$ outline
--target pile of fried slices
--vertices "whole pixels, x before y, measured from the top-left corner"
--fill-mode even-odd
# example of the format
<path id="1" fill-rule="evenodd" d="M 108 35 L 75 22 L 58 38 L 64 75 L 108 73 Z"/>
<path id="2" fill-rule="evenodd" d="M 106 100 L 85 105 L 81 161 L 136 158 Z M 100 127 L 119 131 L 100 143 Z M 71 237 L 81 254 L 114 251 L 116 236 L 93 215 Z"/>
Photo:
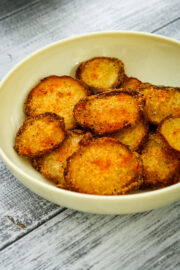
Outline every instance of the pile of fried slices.
<path id="1" fill-rule="evenodd" d="M 124 71 L 124 65 L 122 61 L 116 58 L 106 57 L 96 57 L 80 64 L 76 71 L 76 79 L 69 76 L 50 76 L 42 80 L 30 91 L 25 102 L 25 110 L 26 118 L 16 135 L 14 148 L 19 155 L 30 158 L 33 166 L 45 177 L 53 181 L 57 187 L 83 193 L 102 195 L 117 195 L 131 193 L 137 190 L 151 188 L 156 189 L 176 183 L 180 180 L 179 172 L 180 144 L 180 88 L 160 86 L 156 86 L 149 83 L 143 83 L 138 79 L 127 76 Z"/>

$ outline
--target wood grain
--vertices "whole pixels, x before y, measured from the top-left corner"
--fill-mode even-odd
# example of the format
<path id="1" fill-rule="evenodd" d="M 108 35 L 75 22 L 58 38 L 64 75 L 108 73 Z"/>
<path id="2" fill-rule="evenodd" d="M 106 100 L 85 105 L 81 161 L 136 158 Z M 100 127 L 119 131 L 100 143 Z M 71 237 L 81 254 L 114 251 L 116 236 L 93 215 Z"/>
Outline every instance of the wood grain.
<path id="1" fill-rule="evenodd" d="M 104 0 L 93 0 L 89 1 L 77 0 L 72 1 L 70 0 L 52 0 L 40 1 L 36 0 L 24 1 L 8 1 L 4 0 L 0 2 L 0 34 L 1 38 L 0 49 L 1 60 L 0 63 L 0 79 L 17 63 L 26 56 L 38 49 L 48 44 L 63 38 L 85 33 L 97 31 L 120 30 L 131 30 L 151 32 L 171 22 L 179 17 L 180 2 L 177 0 L 172 1 L 166 0 L 151 0 L 151 2 L 142 0 L 130 0 L 122 1 L 116 0 L 110 1 Z"/>
<path id="2" fill-rule="evenodd" d="M 1 253 L 1 257 L 3 269 L 13 269 L 14 265 L 18 269 L 119 269 L 168 269 L 169 263 L 171 263 L 171 269 L 178 269 L 180 262 L 178 255 L 180 251 L 179 234 L 180 210 L 180 203 L 176 203 L 170 206 L 146 213 L 129 215 L 108 216 L 85 214 L 73 211 L 68 209 L 45 223 L 40 227 L 25 236 L 5 249 Z M 27 263 L 22 266 L 22 262 Z M 167 214 L 168 209 L 169 215 Z"/>
<path id="3" fill-rule="evenodd" d="M 176 19 L 176 20 L 169 24 L 164 27 L 160 27 L 158 30 L 154 31 L 154 33 L 158 33 L 160 35 L 167 36 L 171 38 L 173 38 L 179 40 L 180 40 L 180 19 Z"/>
<path id="4" fill-rule="evenodd" d="M 45 222 L 50 218 L 56 215 L 65 209 L 63 208 L 51 203 L 46 200 L 41 198 L 35 194 L 30 191 L 17 181 L 13 175 L 8 171 L 4 164 L 0 160 L 0 250 L 1 250 L 12 242 L 21 237 L 28 232 L 39 226 Z"/>
<path id="5" fill-rule="evenodd" d="M 166 207 L 146 213 L 122 216 L 106 216 L 85 214 L 60 207 L 49 202 L 32 193 L 16 180 L 0 160 L 0 270 L 19 269 L 120 269 L 180 269 L 180 236 L 179 232 L 180 216 L 180 201 Z M 0 79 L 20 60 L 36 49 L 63 38 L 88 32 L 111 30 L 131 30 L 152 32 L 175 38 L 180 40 L 180 22 L 179 15 L 180 1 L 159 0 L 145 1 L 141 0 L 111 1 L 94 0 L 90 1 L 77 0 L 73 1 L 45 0 L 47 1 L 33 0 L 28 1 L 22 0 L 1 0 L 0 5 L 0 34 L 1 38 L 0 49 Z"/>

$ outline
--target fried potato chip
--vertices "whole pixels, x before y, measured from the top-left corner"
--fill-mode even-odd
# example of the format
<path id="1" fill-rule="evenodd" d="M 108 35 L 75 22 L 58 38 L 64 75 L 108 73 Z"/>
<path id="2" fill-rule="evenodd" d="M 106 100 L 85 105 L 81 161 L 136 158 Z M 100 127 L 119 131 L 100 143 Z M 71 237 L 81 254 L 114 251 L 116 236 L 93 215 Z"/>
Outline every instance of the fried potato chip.
<path id="1" fill-rule="evenodd" d="M 27 117 L 22 125 L 16 135 L 14 148 L 17 152 L 20 155 L 32 158 L 41 156 L 46 153 L 47 153 L 56 148 L 61 144 L 65 137 L 64 124 L 64 119 L 53 113 L 45 113 L 37 116 L 31 117 Z"/>
<path id="2" fill-rule="evenodd" d="M 71 77 L 67 76 L 60 76 L 62 77 L 55 76 L 51 76 L 44 79 L 37 85 L 33 88 L 29 94 L 25 103 L 25 113 L 30 116 L 34 116 L 42 113 L 49 112 L 55 113 L 60 116 L 64 118 L 65 124 L 66 129 L 71 129 L 75 127 L 75 122 L 73 116 L 73 110 L 76 103 L 81 99 L 86 97 L 88 92 L 86 87 L 79 81 Z"/>
<path id="3" fill-rule="evenodd" d="M 178 181 L 179 165 L 178 158 L 173 150 L 170 149 L 160 134 L 156 133 L 151 133 L 149 136 L 148 140 L 143 149 L 141 157 L 143 162 L 144 174 L 144 186 L 146 187 L 150 187 L 155 188 L 164 187 L 177 182 Z"/>
<path id="4" fill-rule="evenodd" d="M 116 88 L 123 82 L 124 76 L 124 66 L 123 62 L 116 58 L 106 57 L 96 57 L 91 59 L 80 64 L 76 72 L 76 78 L 77 78 L 82 81 L 95 93 L 102 92 L 107 89 L 111 89 Z"/>
<path id="5" fill-rule="evenodd" d="M 131 93 L 120 91 L 109 91 L 107 92 L 92 96 L 90 96 L 87 98 L 79 101 L 76 105 L 74 109 L 74 115 L 75 119 L 79 125 L 85 128 L 88 128 L 92 130 L 97 134 L 102 135 L 102 134 L 111 133 L 129 125 L 135 125 L 138 120 L 139 120 L 140 116 L 141 105 L 139 101 L 138 96 L 136 92 L 131 92 Z"/>
<path id="6" fill-rule="evenodd" d="M 154 124 L 158 124 L 165 118 L 170 115 L 177 117 L 180 117 L 180 89 L 171 87 L 155 86 L 151 85 L 153 86 L 148 86 L 143 88 L 140 90 L 142 94 L 146 101 L 145 110 L 145 112 L 150 122 Z"/>
<path id="7" fill-rule="evenodd" d="M 142 118 L 133 126 L 123 128 L 111 135 L 112 137 L 116 139 L 120 142 L 126 145 L 130 148 L 131 151 L 136 151 L 143 145 L 146 140 L 147 135 L 148 131 L 148 124 L 144 117 L 140 117 Z"/>
<path id="8" fill-rule="evenodd" d="M 59 148 L 39 158 L 33 159 L 32 162 L 33 167 L 39 171 L 46 178 L 51 180 L 59 186 L 57 187 L 65 188 L 66 184 L 64 178 L 64 170 L 66 166 L 66 162 L 67 158 L 71 156 L 74 152 L 78 150 L 82 142 L 83 146 L 84 145 L 86 141 L 92 137 L 92 136 L 89 132 L 87 133 L 82 132 L 84 131 L 78 130 L 67 131 L 67 136 L 66 138 Z"/>
<path id="9" fill-rule="evenodd" d="M 178 151 L 180 151 L 180 117 L 167 117 L 167 118 L 163 120 L 160 124 L 159 129 L 159 131 L 165 139 L 169 145 L 169 146 Z"/>
<path id="10" fill-rule="evenodd" d="M 92 140 L 89 144 L 81 148 L 70 157 L 67 162 L 67 166 L 65 174 L 65 178 L 68 185 L 70 189 L 79 192 L 91 194 L 106 195 L 112 195 L 125 194 L 134 190 L 138 189 L 142 182 L 142 165 L 141 160 L 138 154 L 130 151 L 127 147 L 123 145 L 115 139 L 105 137 Z"/>
<path id="11" fill-rule="evenodd" d="M 132 77 L 128 77 L 126 76 L 125 75 L 124 80 L 121 85 L 122 88 L 127 89 L 131 89 L 138 92 L 140 87 L 141 87 L 142 83 L 141 81 L 136 78 Z"/>

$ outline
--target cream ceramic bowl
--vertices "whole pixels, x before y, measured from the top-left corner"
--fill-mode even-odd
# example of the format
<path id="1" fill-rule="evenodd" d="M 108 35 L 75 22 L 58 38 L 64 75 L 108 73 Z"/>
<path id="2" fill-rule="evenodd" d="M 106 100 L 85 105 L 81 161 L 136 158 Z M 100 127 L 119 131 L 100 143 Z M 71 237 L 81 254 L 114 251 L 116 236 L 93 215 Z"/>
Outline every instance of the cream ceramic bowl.
<path id="1" fill-rule="evenodd" d="M 150 82 L 154 84 L 159 84 L 175 86 L 180 86 L 180 42 L 170 39 L 155 35 L 133 32 L 107 32 L 105 33 L 97 33 L 85 35 L 61 41 L 46 47 L 31 55 L 19 64 L 5 77 L 0 86 L 0 156 L 14 175 L 26 186 L 31 190 L 50 201 L 63 206 L 82 211 L 94 213 L 107 214 L 120 214 L 138 212 L 154 209 L 173 202 L 174 201 L 180 199 L 180 183 L 158 190 L 123 196 L 100 196 L 81 194 L 56 188 L 52 183 L 45 179 L 37 172 L 32 167 L 29 162 L 24 159 L 19 157 L 13 149 L 15 135 L 24 118 L 23 108 L 23 104 L 30 89 L 41 79 L 52 74 L 57 75 L 73 75 L 76 66 L 80 62 L 95 56 L 106 56 L 117 57 L 123 60 L 127 75 L 137 77 L 141 80 Z"/>

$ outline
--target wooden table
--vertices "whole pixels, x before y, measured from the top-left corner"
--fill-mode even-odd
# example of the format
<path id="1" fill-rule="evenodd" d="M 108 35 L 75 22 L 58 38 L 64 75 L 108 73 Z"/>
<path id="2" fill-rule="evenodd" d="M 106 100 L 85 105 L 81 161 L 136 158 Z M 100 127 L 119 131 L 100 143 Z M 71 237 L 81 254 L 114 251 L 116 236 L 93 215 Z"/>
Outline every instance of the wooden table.
<path id="1" fill-rule="evenodd" d="M 136 214 L 111 216 L 87 214 L 60 207 L 41 198 L 27 189 L 11 174 L 2 161 L 0 161 L 0 270 L 64 269 L 104 269 L 112 270 L 117 269 L 130 270 L 143 269 L 180 269 L 180 201 L 166 207 L 148 212 Z M 89 1 L 77 0 L 43 0 L 0 0 L 0 80 L 19 61 L 29 54 L 45 45 L 64 38 L 89 32 L 112 30 L 132 30 L 149 32 L 163 35 L 180 40 L 180 0 L 153 0 L 149 1 L 139 0 L 120 0 L 93 0 Z"/>

